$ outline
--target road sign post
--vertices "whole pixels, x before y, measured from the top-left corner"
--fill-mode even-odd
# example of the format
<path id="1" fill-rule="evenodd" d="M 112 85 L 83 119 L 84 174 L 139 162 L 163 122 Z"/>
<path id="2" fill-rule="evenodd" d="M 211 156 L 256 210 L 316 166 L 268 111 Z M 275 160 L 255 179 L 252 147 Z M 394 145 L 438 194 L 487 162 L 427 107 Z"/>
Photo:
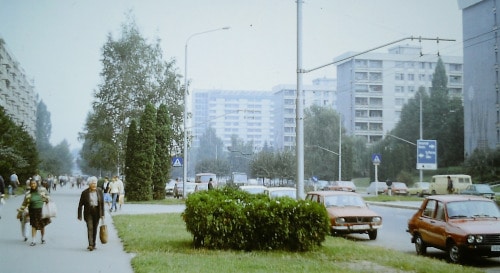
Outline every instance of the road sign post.
<path id="1" fill-rule="evenodd" d="M 378 196 L 378 166 L 381 162 L 381 154 L 372 154 L 372 161 L 375 168 L 375 196 Z"/>

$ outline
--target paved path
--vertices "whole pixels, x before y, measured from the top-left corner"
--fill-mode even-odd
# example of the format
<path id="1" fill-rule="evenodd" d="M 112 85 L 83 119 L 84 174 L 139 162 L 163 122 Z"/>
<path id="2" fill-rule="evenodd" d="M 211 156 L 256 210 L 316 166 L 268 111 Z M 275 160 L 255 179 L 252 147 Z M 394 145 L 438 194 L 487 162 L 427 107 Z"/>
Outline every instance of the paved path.
<path id="1" fill-rule="evenodd" d="M 83 189 L 65 187 L 54 192 L 51 195 L 57 206 L 58 210 L 57 218 L 52 218 L 52 223 L 46 226 L 45 245 L 40 244 L 40 233 L 38 232 L 35 246 L 28 246 L 31 239 L 31 231 L 27 242 L 23 241 L 20 229 L 20 222 L 16 218 L 17 209 L 23 201 L 23 196 L 12 197 L 6 200 L 6 204 L 0 207 L 0 272 L 11 273 L 46 273 L 95 272 L 109 273 L 110 272 L 133 273 L 130 261 L 135 254 L 126 253 L 114 227 L 112 219 L 107 211 L 105 219 L 108 228 L 109 238 L 107 244 L 101 245 L 98 238 L 96 250 L 91 252 L 86 249 L 88 245 L 85 222 L 77 220 L 77 210 L 80 194 Z M 173 206 L 124 204 L 123 209 L 115 214 L 123 214 L 158 213 L 181 212 L 184 210 L 184 205 Z"/>

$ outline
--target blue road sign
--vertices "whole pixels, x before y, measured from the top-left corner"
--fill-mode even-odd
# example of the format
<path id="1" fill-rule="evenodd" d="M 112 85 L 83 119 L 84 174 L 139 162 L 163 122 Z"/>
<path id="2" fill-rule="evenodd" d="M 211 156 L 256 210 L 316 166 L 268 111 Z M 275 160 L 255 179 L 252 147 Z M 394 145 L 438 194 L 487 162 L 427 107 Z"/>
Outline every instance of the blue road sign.
<path id="1" fill-rule="evenodd" d="M 372 154 L 372 160 L 373 164 L 380 164 L 381 162 L 381 154 Z"/>
<path id="2" fill-rule="evenodd" d="M 437 170 L 437 140 L 417 140 L 417 164 L 416 169 L 423 170 Z"/>
<path id="3" fill-rule="evenodd" d="M 183 158 L 181 157 L 173 157 L 172 160 L 172 166 L 175 167 L 182 167 L 183 165 Z"/>

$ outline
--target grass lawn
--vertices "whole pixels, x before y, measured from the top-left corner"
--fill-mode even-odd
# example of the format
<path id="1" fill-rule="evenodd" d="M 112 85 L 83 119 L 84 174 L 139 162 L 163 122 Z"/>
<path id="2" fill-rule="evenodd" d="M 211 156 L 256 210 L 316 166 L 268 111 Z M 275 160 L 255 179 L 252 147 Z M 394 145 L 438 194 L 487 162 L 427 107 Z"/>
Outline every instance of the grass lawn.
<path id="1" fill-rule="evenodd" d="M 188 233 L 179 213 L 169 214 L 133 215 L 113 215 L 113 220 L 126 251 L 137 255 L 132 259 L 132 266 L 135 273 L 170 272 L 205 272 L 209 273 L 230 272 L 335 272 L 349 273 L 368 272 L 386 272 L 390 273 L 403 272 L 452 272 L 456 273 L 467 272 L 483 272 L 474 268 L 451 264 L 435 259 L 402 253 L 378 247 L 368 246 L 339 237 L 328 236 L 326 241 L 318 249 L 308 252 L 260 251 L 248 252 L 241 251 L 194 249 L 192 243 L 192 235 Z"/>

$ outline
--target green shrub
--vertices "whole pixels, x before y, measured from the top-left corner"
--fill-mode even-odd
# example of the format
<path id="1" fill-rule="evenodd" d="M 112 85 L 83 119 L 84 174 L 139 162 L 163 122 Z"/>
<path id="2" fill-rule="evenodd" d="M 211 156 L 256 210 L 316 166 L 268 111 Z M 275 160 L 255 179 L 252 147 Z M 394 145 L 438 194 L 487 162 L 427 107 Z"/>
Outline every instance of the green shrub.
<path id="1" fill-rule="evenodd" d="M 329 231 L 329 220 L 325 208 L 315 202 L 299 201 L 286 197 L 275 199 L 270 199 L 264 195 L 253 195 L 246 192 L 230 188 L 199 192 L 190 195 L 186 202 L 186 208 L 182 216 L 188 231 L 193 234 L 195 247 L 205 247 L 211 249 L 258 250 L 277 250 L 306 251 L 320 245 L 325 239 Z"/>

